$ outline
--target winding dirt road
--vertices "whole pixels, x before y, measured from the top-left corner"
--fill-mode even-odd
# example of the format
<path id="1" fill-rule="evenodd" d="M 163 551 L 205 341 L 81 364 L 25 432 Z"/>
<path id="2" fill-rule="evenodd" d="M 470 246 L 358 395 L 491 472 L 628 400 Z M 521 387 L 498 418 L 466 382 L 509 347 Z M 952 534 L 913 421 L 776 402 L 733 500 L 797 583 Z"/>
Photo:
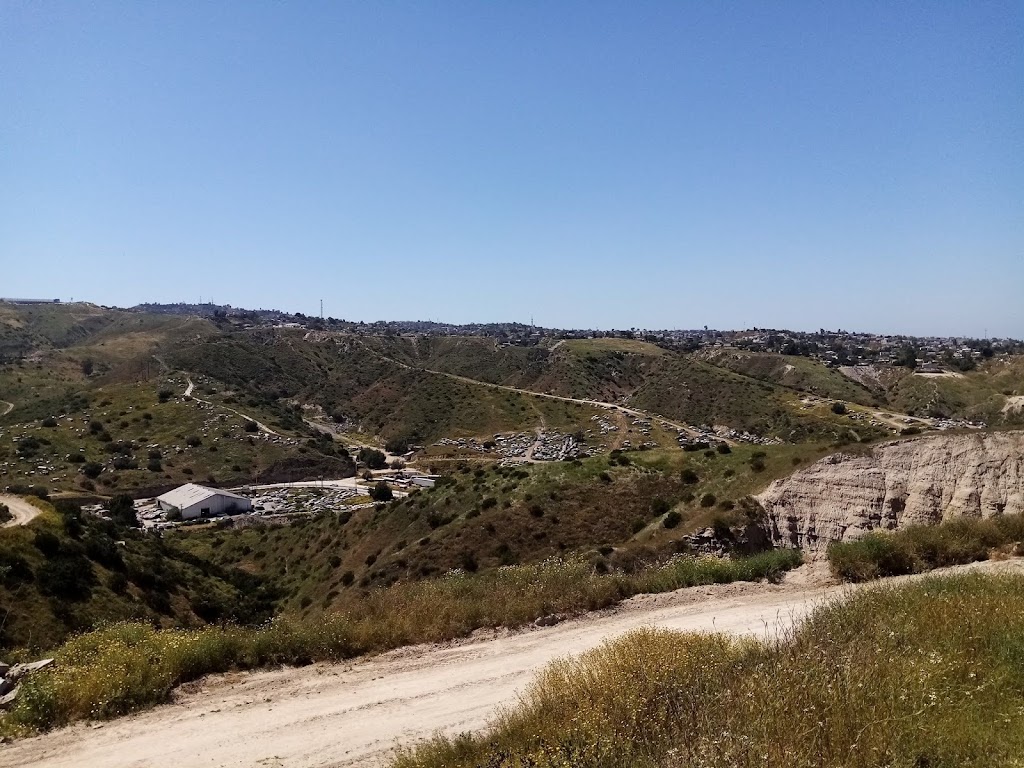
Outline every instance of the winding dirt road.
<path id="1" fill-rule="evenodd" d="M 0 416 L 5 416 L 11 412 L 14 408 L 14 404 L 10 402 L 0 400 L 0 407 L 2 407 L 2 410 L 0 410 Z"/>
<path id="2" fill-rule="evenodd" d="M 821 565 L 802 568 L 781 585 L 735 584 L 682 590 L 670 594 L 636 597 L 615 609 L 550 627 L 519 632 L 489 632 L 463 642 L 412 647 L 349 663 L 213 676 L 179 691 L 174 703 L 132 717 L 94 725 L 83 724 L 0 747 L 0 766 L 27 768 L 79 768 L 87 765 L 114 768 L 173 765 L 177 768 L 261 766 L 317 768 L 385 765 L 395 746 L 412 744 L 439 731 L 449 734 L 484 728 L 499 706 L 513 703 L 538 670 L 557 656 L 585 651 L 610 638 L 645 625 L 688 631 L 717 631 L 740 635 L 771 635 L 782 632 L 824 599 L 840 597 L 852 588 L 824 583 L 808 569 Z M 976 564 L 958 569 L 1024 573 L 1024 559 Z"/>
<path id="3" fill-rule="evenodd" d="M 14 517 L 2 525 L 2 527 L 11 527 L 19 525 L 24 525 L 40 514 L 40 509 L 20 497 L 7 494 L 0 494 L 0 504 L 6 505 Z"/>

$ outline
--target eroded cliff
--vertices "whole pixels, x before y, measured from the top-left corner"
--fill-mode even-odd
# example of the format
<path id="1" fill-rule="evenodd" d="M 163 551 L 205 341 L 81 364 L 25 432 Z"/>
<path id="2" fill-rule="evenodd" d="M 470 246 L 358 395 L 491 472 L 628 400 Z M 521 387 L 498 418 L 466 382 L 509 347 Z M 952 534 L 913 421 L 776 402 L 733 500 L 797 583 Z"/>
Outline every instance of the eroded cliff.
<path id="1" fill-rule="evenodd" d="M 776 546 L 799 547 L 811 552 L 823 551 L 831 540 L 854 540 L 875 529 L 895 529 L 909 525 L 936 523 L 955 516 L 988 517 L 1003 514 L 1024 513 L 1024 431 L 993 433 L 939 435 L 876 445 L 868 455 L 835 454 L 772 484 L 757 497 L 767 513 L 770 537 Z"/>

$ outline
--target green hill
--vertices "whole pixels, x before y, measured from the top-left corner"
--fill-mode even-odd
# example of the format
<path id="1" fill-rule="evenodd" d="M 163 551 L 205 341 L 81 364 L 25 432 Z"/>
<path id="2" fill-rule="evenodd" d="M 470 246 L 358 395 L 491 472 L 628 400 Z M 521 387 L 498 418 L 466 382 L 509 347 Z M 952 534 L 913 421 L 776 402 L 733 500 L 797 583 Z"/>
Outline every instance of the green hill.
<path id="1" fill-rule="evenodd" d="M 196 626 L 215 621 L 261 622 L 272 614 L 276 595 L 261 579 L 237 569 L 224 569 L 168 546 L 160 539 L 80 512 L 75 504 L 57 501 L 57 509 L 45 502 L 36 502 L 45 510 L 27 525 L 0 529 L 0 607 L 5 617 L 0 628 L 0 649 L 24 648 L 43 650 L 56 646 L 72 633 L 119 620 L 142 620 L 162 626 Z"/>

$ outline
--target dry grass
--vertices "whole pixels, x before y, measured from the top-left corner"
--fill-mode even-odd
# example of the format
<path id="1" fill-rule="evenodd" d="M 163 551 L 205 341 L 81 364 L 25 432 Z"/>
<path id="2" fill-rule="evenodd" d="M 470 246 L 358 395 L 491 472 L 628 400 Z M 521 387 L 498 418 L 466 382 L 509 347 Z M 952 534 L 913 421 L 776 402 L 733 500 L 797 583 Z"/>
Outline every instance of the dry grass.
<path id="1" fill-rule="evenodd" d="M 346 613 L 325 614 L 308 621 L 279 618 L 260 628 L 208 627 L 196 630 L 158 630 L 141 623 L 120 623 L 79 636 L 57 650 L 54 668 L 30 679 L 13 710 L 0 722 L 0 733 L 19 735 L 81 719 L 114 716 L 162 702 L 177 685 L 217 671 L 285 664 L 302 664 L 317 660 L 337 660 L 414 643 L 438 641 L 466 635 L 479 627 L 519 626 L 551 613 L 577 613 L 610 605 L 640 591 L 665 591 L 685 586 L 760 578 L 775 578 L 801 561 L 798 552 L 768 553 L 743 560 L 676 560 L 636 575 L 595 574 L 589 564 L 579 560 L 546 562 L 538 565 L 505 568 L 477 575 L 454 573 L 442 579 L 400 585 L 373 591 Z"/>
<path id="2" fill-rule="evenodd" d="M 1007 551 L 1016 551 L 1024 539 L 1024 515 L 1010 515 L 1003 517 L 980 519 L 960 517 L 934 526 L 914 526 L 895 532 L 872 532 L 859 541 L 832 544 L 828 551 L 830 565 L 834 575 L 849 581 L 865 581 L 886 576 L 925 572 L 932 569 L 1005 556 Z"/>
<path id="3" fill-rule="evenodd" d="M 846 601 L 823 606 L 789 634 L 769 643 L 647 629 L 635 632 L 578 658 L 558 661 L 541 674 L 520 704 L 506 711 L 486 734 L 437 739 L 400 756 L 393 768 L 450 768 L 476 766 L 492 768 L 622 768 L 754 766 L 873 768 L 877 766 L 936 767 L 1018 765 L 1024 736 L 1024 578 L 971 576 L 931 579 L 911 585 L 865 590 Z"/>

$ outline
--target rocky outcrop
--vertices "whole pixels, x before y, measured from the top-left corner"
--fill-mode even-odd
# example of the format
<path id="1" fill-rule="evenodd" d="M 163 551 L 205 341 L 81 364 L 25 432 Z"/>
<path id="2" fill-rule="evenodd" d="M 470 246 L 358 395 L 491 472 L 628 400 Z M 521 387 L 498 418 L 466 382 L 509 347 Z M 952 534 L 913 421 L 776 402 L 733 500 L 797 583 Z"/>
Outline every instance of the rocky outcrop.
<path id="1" fill-rule="evenodd" d="M 21 689 L 21 682 L 28 675 L 46 667 L 53 663 L 53 659 L 49 658 L 29 663 L 16 664 L 12 666 L 0 661 L 0 710 L 6 710 L 13 705 Z"/>
<path id="2" fill-rule="evenodd" d="M 957 516 L 985 517 L 1024 513 L 1024 432 L 942 435 L 881 444 L 866 455 L 835 454 L 772 484 L 757 499 L 766 512 L 769 533 L 775 546 L 797 547 L 813 553 L 824 550 L 831 541 L 852 541 L 875 529 L 896 529 L 917 524 L 933 524 Z"/>

